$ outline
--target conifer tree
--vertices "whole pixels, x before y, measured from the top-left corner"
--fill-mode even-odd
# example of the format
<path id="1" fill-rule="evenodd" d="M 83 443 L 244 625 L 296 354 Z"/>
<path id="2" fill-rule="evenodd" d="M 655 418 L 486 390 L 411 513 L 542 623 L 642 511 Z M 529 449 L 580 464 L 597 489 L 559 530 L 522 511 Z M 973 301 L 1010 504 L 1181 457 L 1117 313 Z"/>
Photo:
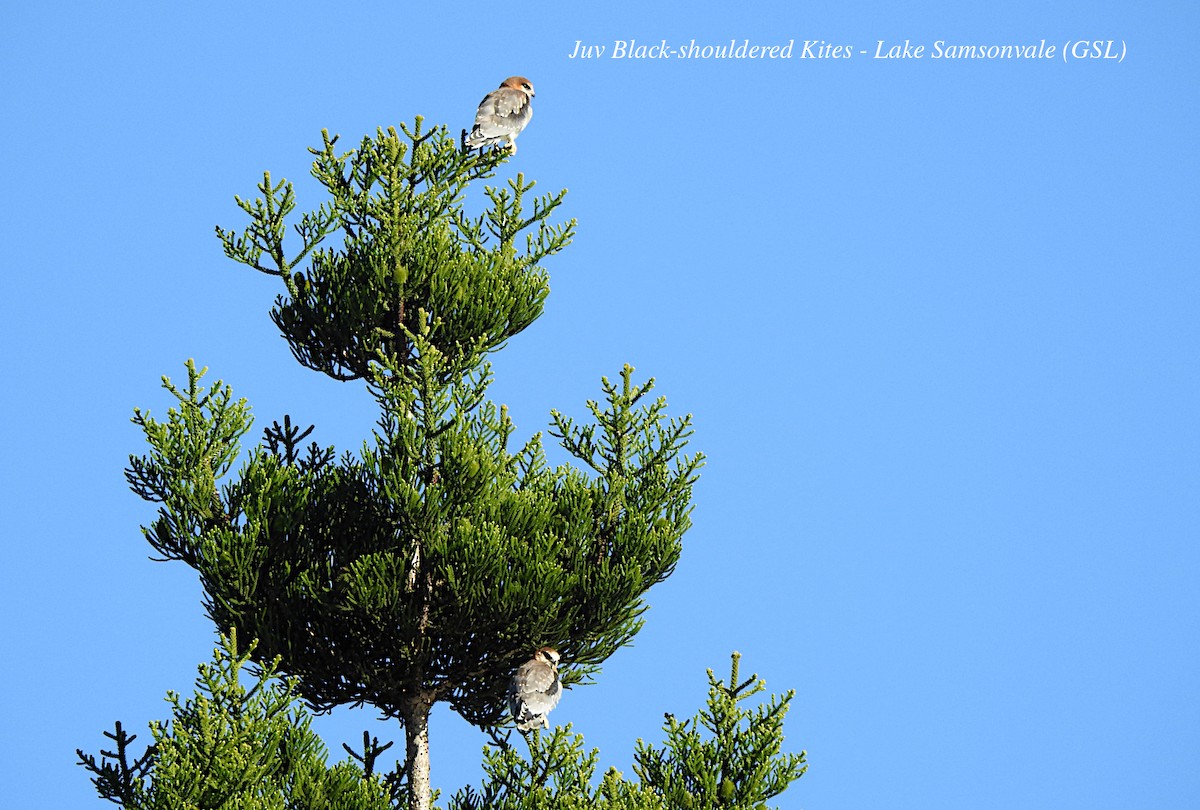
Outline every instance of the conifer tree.
<path id="1" fill-rule="evenodd" d="M 466 154 L 441 127 L 424 131 L 419 116 L 413 127 L 378 132 L 343 154 L 326 132 L 314 153 L 313 174 L 330 198 L 297 218 L 294 187 L 265 175 L 255 200 L 236 199 L 250 222 L 241 232 L 216 229 L 228 257 L 279 279 L 283 286 L 271 314 L 299 363 L 339 381 L 360 380 L 379 406 L 377 427 L 356 454 L 318 445 L 286 415 L 266 429 L 259 444 L 242 448 L 253 426 L 249 406 L 221 381 L 206 386 L 203 371 L 188 361 L 186 384 L 163 383 L 176 401 L 162 422 L 135 409 L 150 451 L 131 458 L 126 477 L 136 494 L 161 506 L 144 536 L 161 556 L 196 568 L 205 591 L 205 609 L 220 631 L 256 639 L 255 660 L 278 662 L 313 708 L 369 704 L 403 724 L 406 800 L 412 810 L 430 808 L 428 715 L 439 700 L 480 728 L 505 722 L 505 685 L 514 668 L 543 644 L 560 650 L 565 684 L 581 684 L 639 630 L 646 590 L 671 574 L 679 557 L 701 456 L 685 454 L 691 417 L 668 417 L 663 400 L 648 397 L 654 381 L 637 384 L 628 365 L 614 382 L 602 377 L 603 399 L 587 403 L 591 418 L 581 423 L 552 410 L 549 431 L 576 461 L 552 468 L 539 433 L 520 443 L 506 409 L 486 398 L 491 372 L 487 357 L 539 317 L 549 288 L 542 262 L 568 245 L 576 223 L 549 223 L 566 192 L 529 198 L 534 185 L 519 174 L 502 187 L 487 187 L 484 213 L 468 215 L 465 200 L 470 185 L 493 175 L 508 157 L 503 153 Z"/>
<path id="2" fill-rule="evenodd" d="M 795 692 L 789 690 L 782 698 L 772 695 L 766 703 L 751 710 L 738 705 L 763 691 L 766 684 L 755 674 L 739 683 L 740 654 L 734 651 L 728 685 L 715 678 L 712 669 L 707 672 L 710 686 L 707 706 L 697 716 L 681 723 L 668 713 L 664 727 L 666 739 L 662 749 L 639 741 L 636 747 L 634 770 L 644 786 L 665 800 L 668 807 L 689 810 L 708 808 L 736 808 L 747 810 L 766 809 L 765 801 L 778 795 L 807 771 L 806 753 L 782 754 L 783 721 Z"/>
<path id="3" fill-rule="evenodd" d="M 311 715 L 296 702 L 295 682 L 276 676 L 276 661 L 264 664 L 249 690 L 238 681 L 251 656 L 231 637 L 222 640 L 212 663 L 200 665 L 195 696 L 185 702 L 169 691 L 172 720 L 150 725 L 154 742 L 138 757 L 131 748 L 136 739 L 117 722 L 114 733 L 104 732 L 116 748 L 96 756 L 76 751 L 100 795 L 127 810 L 393 810 L 406 804 L 399 772 L 377 773 L 376 761 L 392 744 L 381 744 L 364 733 L 362 754 L 343 744 L 355 760 L 328 766 L 326 748 L 310 729 Z M 637 741 L 632 781 L 612 767 L 594 784 L 599 750 L 584 751 L 583 737 L 567 726 L 527 735 L 528 757 L 508 742 L 512 735 L 496 734 L 484 753 L 485 783 L 477 790 L 467 786 L 452 796 L 447 810 L 767 810 L 766 801 L 780 794 L 806 771 L 805 754 L 782 754 L 783 720 L 793 693 L 773 697 L 751 710 L 741 704 L 761 692 L 765 684 L 755 676 L 738 685 L 738 653 L 728 685 L 708 674 L 710 688 L 706 709 L 681 724 L 669 713 L 663 727 L 666 737 L 662 749 Z"/>
<path id="4" fill-rule="evenodd" d="M 171 721 L 150 723 L 153 742 L 138 756 L 131 749 L 138 736 L 127 733 L 119 722 L 105 735 L 115 744 L 112 751 L 101 751 L 101 759 L 77 749 L 80 762 L 90 774 L 100 796 L 128 810 L 176 810 L 230 808 L 255 810 L 394 810 L 395 779 L 374 773 L 374 761 L 384 748 L 365 740 L 362 769 L 350 761 L 327 767 L 325 746 L 310 728 L 311 718 L 295 701 L 295 684 L 276 678 L 274 663 L 266 665 L 249 690 L 238 681 L 254 647 L 239 652 L 235 636 L 230 636 L 216 649 L 213 662 L 200 665 L 195 695 L 185 701 L 170 691 L 166 697 L 172 708 Z"/>
<path id="5" fill-rule="evenodd" d="M 528 758 L 502 738 L 484 751 L 485 782 L 479 789 L 463 788 L 452 797 L 448 810 L 767 810 L 766 801 L 780 794 L 807 770 L 806 753 L 783 754 L 783 721 L 794 693 L 775 696 L 751 709 L 743 703 L 762 692 L 766 684 L 755 675 L 739 683 L 740 654 L 734 652 L 729 683 L 720 682 L 708 669 L 709 691 L 706 707 L 684 723 L 667 713 L 663 727 L 665 738 L 662 748 L 637 740 L 633 768 L 636 780 L 627 780 L 617 769 L 609 769 L 597 785 L 592 784 L 600 752 L 584 752 L 582 735 L 572 734 L 570 725 L 528 737 Z"/>

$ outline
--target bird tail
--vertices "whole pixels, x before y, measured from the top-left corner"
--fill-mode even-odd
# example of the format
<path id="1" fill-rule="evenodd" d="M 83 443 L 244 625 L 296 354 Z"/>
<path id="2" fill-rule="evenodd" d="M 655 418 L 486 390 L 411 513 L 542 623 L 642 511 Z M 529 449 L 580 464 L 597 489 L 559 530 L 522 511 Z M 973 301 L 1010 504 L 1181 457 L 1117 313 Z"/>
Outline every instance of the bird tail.
<path id="1" fill-rule="evenodd" d="M 490 144 L 492 140 L 482 134 L 478 128 L 471 131 L 466 137 L 464 141 L 465 147 L 469 150 L 482 148 Z"/>

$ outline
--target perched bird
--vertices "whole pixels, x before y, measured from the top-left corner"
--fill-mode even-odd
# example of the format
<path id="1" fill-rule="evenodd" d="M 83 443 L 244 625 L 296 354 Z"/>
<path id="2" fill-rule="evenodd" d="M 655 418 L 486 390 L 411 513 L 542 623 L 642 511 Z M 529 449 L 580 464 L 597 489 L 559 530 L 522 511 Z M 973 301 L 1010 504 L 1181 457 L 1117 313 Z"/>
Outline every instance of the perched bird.
<path id="1" fill-rule="evenodd" d="M 508 691 L 509 708 L 519 730 L 528 731 L 538 727 L 548 728 L 549 724 L 546 715 L 560 702 L 562 687 L 557 670 L 560 654 L 552 647 L 543 647 L 536 652 L 531 660 L 520 666 L 513 675 Z"/>
<path id="2" fill-rule="evenodd" d="M 530 100 L 535 96 L 533 85 L 524 77 L 515 76 L 505 79 L 497 89 L 485 96 L 478 108 L 473 128 L 465 142 L 467 149 L 479 149 L 504 142 L 514 155 L 517 150 L 515 139 L 529 123 L 533 114 Z"/>

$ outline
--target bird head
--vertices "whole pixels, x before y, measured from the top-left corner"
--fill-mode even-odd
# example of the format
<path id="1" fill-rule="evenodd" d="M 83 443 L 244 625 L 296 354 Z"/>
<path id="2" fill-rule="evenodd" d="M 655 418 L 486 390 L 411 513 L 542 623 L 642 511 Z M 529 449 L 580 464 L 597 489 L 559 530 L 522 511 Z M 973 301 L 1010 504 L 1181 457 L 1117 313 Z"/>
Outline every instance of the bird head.
<path id="1" fill-rule="evenodd" d="M 526 78 L 518 76 L 514 76 L 506 79 L 501 83 L 500 88 L 511 88 L 525 93 L 531 98 L 535 96 L 534 89 L 530 81 Z"/>

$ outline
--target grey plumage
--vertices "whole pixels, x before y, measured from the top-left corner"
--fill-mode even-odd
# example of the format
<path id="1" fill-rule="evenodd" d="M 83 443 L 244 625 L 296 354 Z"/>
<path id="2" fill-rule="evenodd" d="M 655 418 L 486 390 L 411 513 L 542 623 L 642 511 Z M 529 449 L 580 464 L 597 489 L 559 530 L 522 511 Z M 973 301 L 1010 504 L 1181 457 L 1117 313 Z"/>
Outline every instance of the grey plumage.
<path id="1" fill-rule="evenodd" d="M 538 727 L 549 728 L 547 715 L 558 703 L 562 694 L 562 687 L 557 670 L 559 655 L 553 648 L 543 647 L 537 651 L 532 659 L 519 667 L 513 676 L 508 689 L 509 708 L 519 730 L 528 731 Z"/>
<path id="2" fill-rule="evenodd" d="M 515 139 L 529 123 L 533 115 L 531 100 L 535 94 L 532 84 L 525 77 L 513 76 L 502 82 L 499 88 L 485 96 L 478 107 L 473 128 L 465 142 L 467 149 L 479 149 L 504 143 L 512 152 L 516 152 Z"/>

